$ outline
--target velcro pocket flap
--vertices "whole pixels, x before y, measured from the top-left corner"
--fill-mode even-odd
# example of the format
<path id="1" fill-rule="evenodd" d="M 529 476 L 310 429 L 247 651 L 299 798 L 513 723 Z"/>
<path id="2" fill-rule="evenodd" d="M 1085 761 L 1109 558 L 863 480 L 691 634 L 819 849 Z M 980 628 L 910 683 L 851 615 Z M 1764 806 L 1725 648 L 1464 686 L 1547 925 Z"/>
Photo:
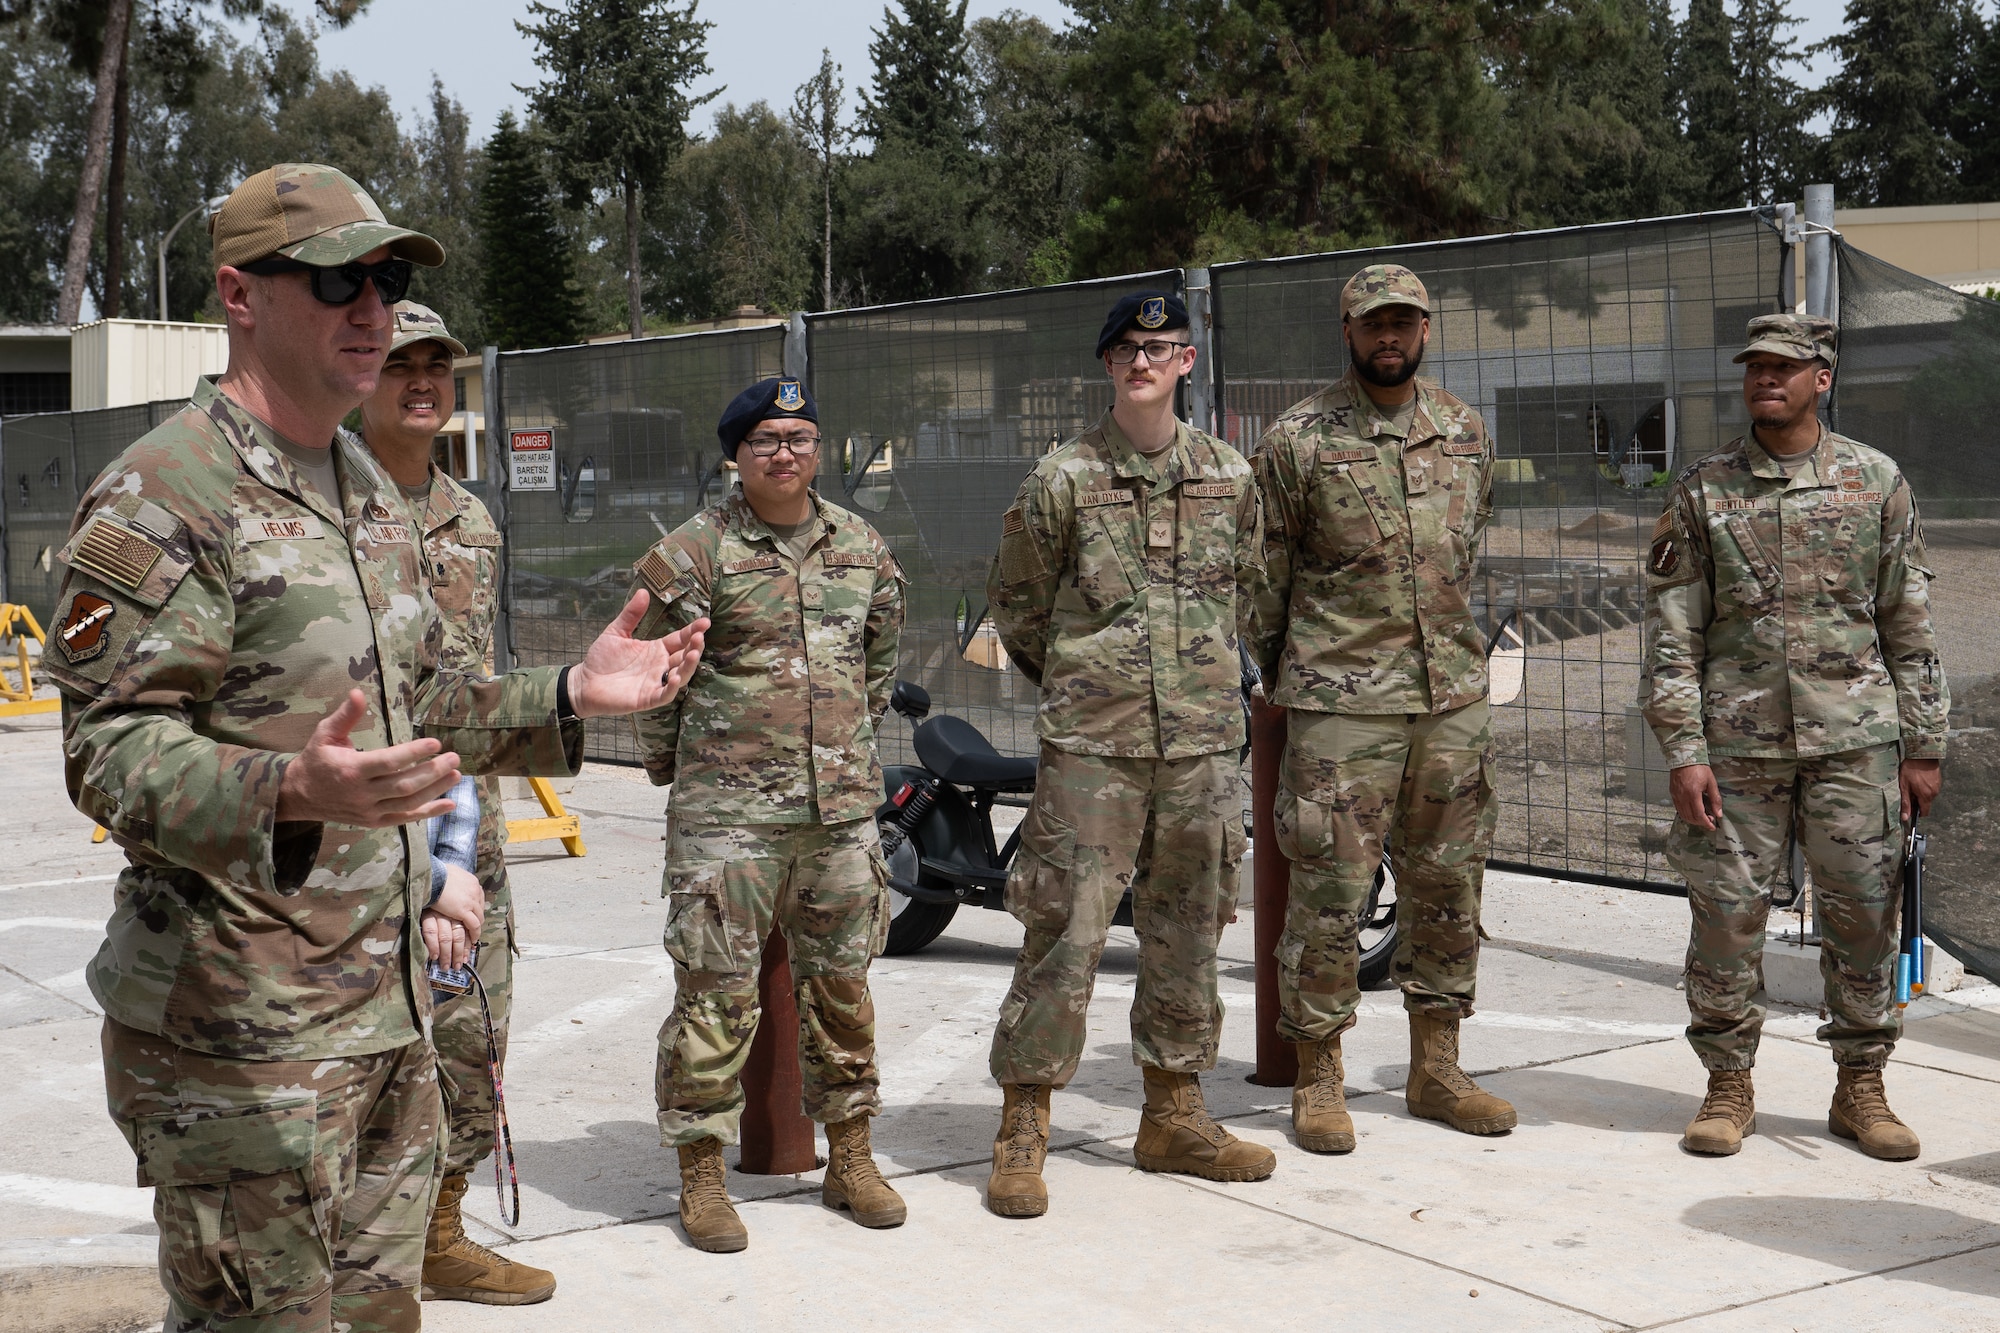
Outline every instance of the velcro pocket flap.
<path id="1" fill-rule="evenodd" d="M 1047 864 L 1065 870 L 1071 868 L 1078 834 L 1075 827 L 1050 813 L 1039 799 L 1030 809 L 1021 826 L 1021 848 Z"/>
<path id="2" fill-rule="evenodd" d="M 265 1177 L 310 1166 L 316 1142 L 317 1099 L 306 1097 L 270 1105 L 219 1111 L 202 1110 L 141 1117 L 135 1121 L 135 1145 L 140 1179 L 150 1186 L 204 1185 Z"/>

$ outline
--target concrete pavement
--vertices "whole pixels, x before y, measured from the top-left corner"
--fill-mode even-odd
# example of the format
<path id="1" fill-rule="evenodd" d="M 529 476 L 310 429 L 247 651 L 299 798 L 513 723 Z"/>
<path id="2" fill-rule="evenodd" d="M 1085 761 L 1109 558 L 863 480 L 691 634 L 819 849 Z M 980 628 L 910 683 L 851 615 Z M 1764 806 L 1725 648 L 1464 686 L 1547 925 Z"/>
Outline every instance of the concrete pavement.
<path id="1" fill-rule="evenodd" d="M 907 1227 L 870 1233 L 818 1205 L 817 1177 L 729 1177 L 753 1240 L 744 1255 L 693 1252 L 673 1221 L 677 1172 L 653 1130 L 653 1037 L 671 1002 L 671 972 L 659 947 L 661 795 L 632 770 L 591 769 L 568 800 L 583 815 L 590 856 L 572 861 L 553 842 L 514 849 L 522 957 L 507 1087 L 523 1182 L 523 1226 L 500 1228 L 489 1175 L 477 1177 L 467 1205 L 480 1239 L 559 1274 L 555 1300 L 523 1310 L 429 1303 L 426 1326 L 441 1330 L 792 1328 L 855 1319 L 877 1328 L 1150 1327 L 1165 1322 L 1279 1330 L 1355 1323 L 1493 1329 L 2000 1328 L 2000 1164 L 1992 1113 L 2000 1077 L 2000 991 L 1981 985 L 1918 1003 L 1888 1082 L 1894 1103 L 1925 1139 L 1916 1163 L 1874 1163 L 1825 1130 L 1833 1072 L 1809 1011 L 1775 1008 L 1758 1068 L 1759 1131 L 1735 1159 L 1699 1159 L 1676 1147 L 1704 1081 L 1680 1034 L 1685 908 L 1678 900 L 1496 873 L 1489 880 L 1479 1016 L 1465 1026 L 1466 1063 L 1521 1108 L 1521 1128 L 1499 1139 L 1473 1139 L 1407 1116 L 1400 1100 L 1408 1043 L 1397 996 L 1371 993 L 1346 1048 L 1360 1147 L 1349 1157 L 1311 1157 L 1289 1144 L 1286 1091 L 1247 1084 L 1253 1048 L 1250 912 L 1223 942 L 1228 1023 L 1221 1067 L 1205 1081 L 1212 1109 L 1280 1155 L 1271 1181 L 1227 1186 L 1136 1172 L 1128 1154 L 1141 1093 L 1124 1026 L 1137 956 L 1130 930 L 1115 930 L 1091 1013 L 1089 1050 L 1076 1082 L 1055 1097 L 1050 1215 L 1030 1222 L 992 1218 L 980 1203 L 998 1105 L 984 1056 L 1020 929 L 1003 914 L 966 909 L 924 954 L 878 961 L 874 973 L 887 1107 L 875 1130 L 880 1159 L 911 1206 Z M 79 979 L 108 909 L 117 853 L 88 844 L 89 825 L 64 800 L 53 717 L 0 721 L 0 795 L 11 815 L 0 886 L 0 1174 L 0 1330 L 10 1329 L 24 1280 L 86 1269 L 124 1275 L 126 1300 L 149 1252 L 150 1194 L 134 1187 L 130 1153 L 104 1115 L 95 1008 Z"/>

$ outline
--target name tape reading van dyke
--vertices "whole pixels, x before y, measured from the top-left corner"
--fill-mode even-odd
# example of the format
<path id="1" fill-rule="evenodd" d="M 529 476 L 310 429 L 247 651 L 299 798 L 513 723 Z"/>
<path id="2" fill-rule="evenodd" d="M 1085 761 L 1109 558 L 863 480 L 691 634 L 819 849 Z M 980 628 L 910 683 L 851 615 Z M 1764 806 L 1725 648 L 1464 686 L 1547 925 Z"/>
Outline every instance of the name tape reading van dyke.
<path id="1" fill-rule="evenodd" d="M 509 454 L 511 466 L 510 489 L 516 491 L 552 491 L 556 489 L 553 442 L 553 433 L 549 430 L 514 430 L 509 432 L 510 440 Z"/>

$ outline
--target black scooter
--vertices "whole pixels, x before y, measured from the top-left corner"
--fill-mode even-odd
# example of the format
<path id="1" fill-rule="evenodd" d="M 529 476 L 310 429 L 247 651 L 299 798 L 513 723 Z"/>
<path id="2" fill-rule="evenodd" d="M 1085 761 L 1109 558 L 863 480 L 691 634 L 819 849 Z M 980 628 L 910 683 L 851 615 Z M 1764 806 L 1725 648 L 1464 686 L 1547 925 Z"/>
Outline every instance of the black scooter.
<path id="1" fill-rule="evenodd" d="M 897 682 L 889 706 L 912 723 L 916 765 L 884 765 L 885 801 L 876 811 L 883 849 L 889 867 L 892 915 L 886 954 L 903 955 L 918 952 L 939 937 L 962 904 L 1004 910 L 1004 886 L 1020 840 L 1018 825 L 1002 845 L 995 838 L 991 814 L 996 807 L 1027 808 L 1034 792 L 1038 760 L 1002 756 L 973 724 L 948 714 L 929 718 L 929 692 L 907 680 Z M 1364 989 L 1378 984 L 1387 974 L 1397 939 L 1394 880 L 1384 866 L 1361 916 L 1360 982 Z M 1132 895 L 1126 890 L 1111 924 L 1132 925 Z"/>

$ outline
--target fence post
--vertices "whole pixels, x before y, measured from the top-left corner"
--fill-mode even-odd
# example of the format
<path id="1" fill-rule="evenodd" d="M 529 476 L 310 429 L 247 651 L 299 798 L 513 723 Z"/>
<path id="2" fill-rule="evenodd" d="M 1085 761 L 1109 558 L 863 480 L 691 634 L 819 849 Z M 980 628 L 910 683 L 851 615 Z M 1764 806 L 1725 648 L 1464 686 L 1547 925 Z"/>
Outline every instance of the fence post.
<path id="1" fill-rule="evenodd" d="M 759 978 L 761 1016 L 740 1078 L 746 1105 L 741 1124 L 740 1171 L 746 1174 L 776 1175 L 809 1172 L 818 1166 L 813 1123 L 802 1114 L 802 1076 L 798 1056 L 798 1018 L 787 945 L 782 931 L 773 927 L 764 949 Z"/>
<path id="2" fill-rule="evenodd" d="M 788 321 L 785 338 L 783 356 L 785 378 L 808 382 L 808 361 L 806 324 L 803 312 L 793 312 Z"/>
<path id="3" fill-rule="evenodd" d="M 505 424 L 497 346 L 489 345 L 482 348 L 482 386 L 484 442 L 490 480 L 488 511 L 503 539 L 499 554 L 499 573 L 493 645 L 495 671 L 506 672 L 516 666 L 511 621 L 512 600 L 510 570 L 511 566 L 509 470 L 505 441 Z"/>
<path id="4" fill-rule="evenodd" d="M 1806 222 L 1814 227 L 1806 237 L 1806 278 L 1805 313 L 1837 319 L 1837 310 L 1834 305 L 1833 237 L 1830 233 L 1834 223 L 1834 187 L 1830 184 L 1816 184 L 1805 187 L 1804 212 Z"/>
<path id="5" fill-rule="evenodd" d="M 1277 849 L 1274 810 L 1288 728 L 1288 711 L 1258 699 L 1254 701 L 1251 722 L 1252 758 L 1252 805 L 1254 848 L 1253 914 L 1256 1068 L 1248 1081 L 1262 1086 L 1287 1087 L 1294 1083 L 1297 1072 L 1296 1050 L 1276 1033 L 1279 1008 L 1277 950 L 1287 914 L 1290 861 Z"/>
<path id="6" fill-rule="evenodd" d="M 1188 383 L 1189 424 L 1196 429 L 1212 434 L 1218 434 L 1216 418 L 1216 364 L 1214 356 L 1213 313 L 1210 270 L 1205 267 L 1186 270 L 1183 284 L 1190 321 L 1190 338 L 1197 350 L 1197 362 Z"/>

